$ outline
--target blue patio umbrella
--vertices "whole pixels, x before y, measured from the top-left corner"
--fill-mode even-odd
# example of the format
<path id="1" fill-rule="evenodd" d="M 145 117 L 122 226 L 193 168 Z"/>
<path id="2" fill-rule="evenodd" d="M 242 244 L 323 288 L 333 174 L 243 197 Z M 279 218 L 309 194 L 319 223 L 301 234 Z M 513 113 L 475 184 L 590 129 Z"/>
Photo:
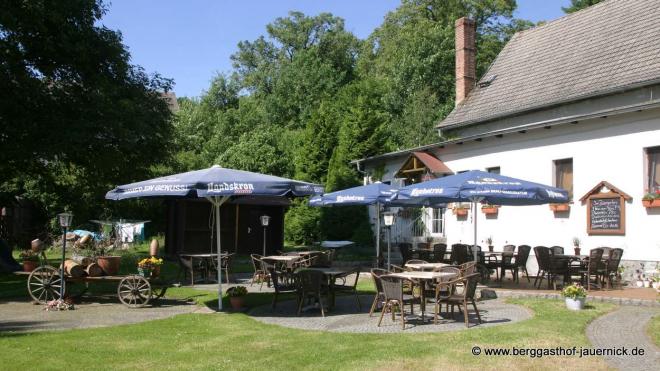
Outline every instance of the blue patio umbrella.
<path id="1" fill-rule="evenodd" d="M 323 188 L 319 185 L 263 174 L 223 168 L 218 165 L 214 165 L 210 168 L 182 173 L 119 186 L 107 193 L 105 199 L 120 200 L 131 198 L 205 198 L 212 203 L 215 209 L 216 244 L 219 263 L 221 259 L 221 246 L 220 231 L 221 227 L 220 212 L 220 206 L 231 199 L 267 197 L 293 197 L 306 196 L 323 193 Z M 222 270 L 218 269 L 219 310 L 222 310 Z"/>
<path id="2" fill-rule="evenodd" d="M 380 182 L 370 184 L 346 189 L 312 197 L 309 201 L 310 206 L 326 207 L 331 206 L 376 205 L 377 217 L 376 230 L 377 228 L 376 252 L 377 262 L 380 258 L 380 217 L 381 205 L 389 205 L 396 194 L 398 188 Z"/>
<path id="3" fill-rule="evenodd" d="M 475 170 L 419 183 L 401 188 L 397 194 L 396 200 L 407 201 L 419 199 L 437 203 L 442 202 L 471 202 L 474 210 L 474 256 L 476 261 L 477 229 L 476 204 L 480 202 L 496 205 L 537 205 L 551 203 L 563 203 L 568 202 L 568 192 L 563 189 L 496 174 Z"/>

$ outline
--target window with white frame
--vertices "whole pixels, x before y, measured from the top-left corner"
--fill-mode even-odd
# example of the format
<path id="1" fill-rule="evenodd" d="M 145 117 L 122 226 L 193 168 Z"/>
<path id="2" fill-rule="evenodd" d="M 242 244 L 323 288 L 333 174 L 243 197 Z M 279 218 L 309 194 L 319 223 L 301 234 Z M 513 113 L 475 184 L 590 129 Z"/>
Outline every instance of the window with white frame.
<path id="1" fill-rule="evenodd" d="M 443 233 L 443 221 L 444 209 L 442 208 L 434 208 L 432 209 L 431 218 L 431 233 L 435 234 L 439 234 Z"/>
<path id="2" fill-rule="evenodd" d="M 647 165 L 646 170 L 646 176 L 645 187 L 648 192 L 656 192 L 660 190 L 660 147 L 652 147 L 646 149 L 646 161 Z"/>

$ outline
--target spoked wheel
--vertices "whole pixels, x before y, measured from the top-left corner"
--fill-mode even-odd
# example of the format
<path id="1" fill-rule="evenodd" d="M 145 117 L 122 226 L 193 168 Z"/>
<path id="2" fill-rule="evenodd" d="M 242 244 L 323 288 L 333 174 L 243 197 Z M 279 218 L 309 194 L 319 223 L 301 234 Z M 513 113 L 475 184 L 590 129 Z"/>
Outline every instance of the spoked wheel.
<path id="1" fill-rule="evenodd" d="M 30 296 L 36 301 L 43 304 L 47 303 L 48 301 L 55 300 L 60 298 L 60 290 L 63 283 L 62 279 L 58 270 L 50 266 L 41 266 L 32 271 L 28 278 L 27 285 Z"/>
<path id="2" fill-rule="evenodd" d="M 125 305 L 132 308 L 144 307 L 148 303 L 152 296 L 152 291 L 150 283 L 144 277 L 136 275 L 132 275 L 124 278 L 119 282 L 118 289 L 118 296 L 121 302 Z"/>

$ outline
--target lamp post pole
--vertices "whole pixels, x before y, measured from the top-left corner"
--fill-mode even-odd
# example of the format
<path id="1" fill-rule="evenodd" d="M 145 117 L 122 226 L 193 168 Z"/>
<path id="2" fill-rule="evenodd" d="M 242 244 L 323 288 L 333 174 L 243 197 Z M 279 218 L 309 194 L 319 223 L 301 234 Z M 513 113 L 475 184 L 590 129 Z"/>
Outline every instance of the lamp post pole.
<path id="1" fill-rule="evenodd" d="M 394 223 L 395 215 L 393 212 L 389 211 L 384 213 L 383 214 L 384 224 L 387 226 L 388 230 L 388 249 L 387 266 L 388 272 L 391 268 L 391 227 Z"/>
<path id="2" fill-rule="evenodd" d="M 73 214 L 65 212 L 58 214 L 58 218 L 60 226 L 62 227 L 64 232 L 62 242 L 62 259 L 60 269 L 60 278 L 61 282 L 60 289 L 60 300 L 62 301 L 64 300 L 65 284 L 65 266 L 64 268 L 66 249 L 66 236 L 68 231 L 68 227 L 71 225 Z"/>
<path id="3" fill-rule="evenodd" d="M 263 227 L 263 256 L 266 256 L 266 231 L 269 224 L 269 222 L 270 216 L 266 215 L 262 215 L 260 218 L 261 224 Z"/>

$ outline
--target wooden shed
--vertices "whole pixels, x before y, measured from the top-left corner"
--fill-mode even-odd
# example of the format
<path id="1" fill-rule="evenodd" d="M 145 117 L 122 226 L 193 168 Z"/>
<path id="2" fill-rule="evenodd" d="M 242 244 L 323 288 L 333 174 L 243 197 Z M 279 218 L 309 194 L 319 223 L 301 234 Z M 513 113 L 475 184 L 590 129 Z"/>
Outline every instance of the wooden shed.
<path id="1" fill-rule="evenodd" d="M 266 254 L 275 254 L 277 250 L 282 250 L 284 243 L 284 213 L 290 202 L 285 198 L 256 198 L 244 197 L 232 202 L 224 204 L 221 208 L 221 234 L 222 250 L 232 253 L 247 254 L 254 253 L 263 254 L 264 228 L 261 224 L 260 217 L 264 214 L 270 216 L 269 226 L 265 229 L 266 249 Z M 212 207 L 211 203 L 203 199 L 182 199 L 167 201 L 166 253 L 171 256 L 184 252 L 189 253 L 204 253 L 215 252 L 215 242 Z"/>

